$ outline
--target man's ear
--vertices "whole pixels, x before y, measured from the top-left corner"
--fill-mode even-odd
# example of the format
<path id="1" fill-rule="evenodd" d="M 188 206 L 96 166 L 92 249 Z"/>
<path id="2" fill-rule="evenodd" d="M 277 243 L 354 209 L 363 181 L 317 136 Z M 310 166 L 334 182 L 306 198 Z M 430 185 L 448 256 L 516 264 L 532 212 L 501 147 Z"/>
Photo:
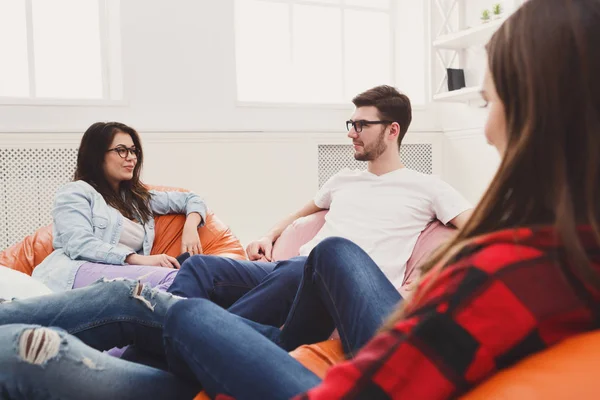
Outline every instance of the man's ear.
<path id="1" fill-rule="evenodd" d="M 390 126 L 389 136 L 391 140 L 392 139 L 397 140 L 398 137 L 400 133 L 400 127 L 398 123 L 397 122 L 393 122 Z"/>

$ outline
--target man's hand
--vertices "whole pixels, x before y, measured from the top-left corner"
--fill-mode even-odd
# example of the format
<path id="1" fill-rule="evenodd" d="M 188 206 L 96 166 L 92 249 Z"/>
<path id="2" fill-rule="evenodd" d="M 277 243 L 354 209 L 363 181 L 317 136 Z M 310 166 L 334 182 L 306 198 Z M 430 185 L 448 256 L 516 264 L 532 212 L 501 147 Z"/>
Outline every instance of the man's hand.
<path id="1" fill-rule="evenodd" d="M 272 240 L 266 237 L 260 239 L 252 242 L 247 246 L 246 251 L 248 256 L 251 261 L 272 261 L 272 249 L 273 245 Z"/>
<path id="2" fill-rule="evenodd" d="M 322 210 L 311 199 L 305 206 L 295 213 L 288 216 L 278 223 L 262 238 L 249 244 L 246 249 L 246 253 L 251 261 L 272 261 L 272 252 L 273 244 L 287 227 L 293 223 L 296 219 L 307 216 Z"/>

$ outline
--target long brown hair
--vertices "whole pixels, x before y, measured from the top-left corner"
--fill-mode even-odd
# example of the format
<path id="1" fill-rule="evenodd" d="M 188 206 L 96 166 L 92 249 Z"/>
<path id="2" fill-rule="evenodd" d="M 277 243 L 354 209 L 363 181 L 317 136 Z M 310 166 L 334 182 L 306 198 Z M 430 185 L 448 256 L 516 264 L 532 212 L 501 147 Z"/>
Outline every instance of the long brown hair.
<path id="1" fill-rule="evenodd" d="M 149 205 L 150 194 L 139 178 L 143 162 L 143 153 L 140 139 L 138 133 L 132 128 L 124 124 L 116 122 L 98 122 L 91 125 L 83 135 L 78 151 L 77 166 L 74 176 L 74 180 L 83 180 L 95 188 L 103 197 L 108 204 L 116 209 L 129 219 L 139 218 L 146 223 L 152 215 Z M 104 173 L 103 165 L 105 161 L 105 155 L 117 132 L 129 134 L 138 152 L 136 165 L 133 171 L 133 176 L 131 180 L 121 182 L 118 193 L 111 187 Z"/>
<path id="2" fill-rule="evenodd" d="M 507 145 L 499 169 L 469 221 L 448 244 L 425 265 L 424 273 L 439 265 L 447 266 L 448 260 L 475 237 L 499 230 L 522 226 L 553 225 L 560 239 L 571 266 L 585 282 L 600 289 L 600 277 L 593 269 L 577 234 L 577 224 L 590 225 L 599 244 L 600 236 L 600 0 L 529 0 L 506 21 L 493 36 L 487 46 L 489 68 L 499 96 L 504 105 L 507 124 Z M 401 309 L 386 323 L 386 329 L 403 316 Z M 422 289 L 416 303 L 428 289 Z"/>

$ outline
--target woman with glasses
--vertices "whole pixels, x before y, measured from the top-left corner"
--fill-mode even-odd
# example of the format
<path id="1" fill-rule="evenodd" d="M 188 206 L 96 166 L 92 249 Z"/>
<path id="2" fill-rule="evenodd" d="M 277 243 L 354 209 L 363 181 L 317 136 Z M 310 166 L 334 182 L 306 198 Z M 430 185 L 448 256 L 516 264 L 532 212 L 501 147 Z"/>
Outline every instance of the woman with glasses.
<path id="1" fill-rule="evenodd" d="M 116 122 L 102 123 L 98 122 L 90 126 L 84 134 L 79 147 L 74 181 L 60 188 L 56 195 L 53 212 L 53 246 L 55 250 L 34 270 L 33 276 L 55 291 L 85 286 L 100 278 L 131 277 L 165 289 L 170 285 L 180 265 L 177 259 L 166 254 L 150 255 L 154 237 L 154 214 L 183 213 L 187 215 L 182 238 L 182 253 L 200 254 L 202 250 L 197 230 L 204 222 L 206 215 L 206 206 L 202 199 L 194 193 L 168 192 L 149 190 L 140 181 L 143 153 L 139 135 L 132 127 Z"/>

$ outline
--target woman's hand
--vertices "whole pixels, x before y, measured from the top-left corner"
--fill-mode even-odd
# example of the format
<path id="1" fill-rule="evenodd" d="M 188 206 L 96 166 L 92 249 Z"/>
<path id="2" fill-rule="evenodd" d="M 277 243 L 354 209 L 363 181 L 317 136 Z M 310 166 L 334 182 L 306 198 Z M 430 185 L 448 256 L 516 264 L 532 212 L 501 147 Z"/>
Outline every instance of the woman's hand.
<path id="1" fill-rule="evenodd" d="M 189 252 L 190 256 L 198 254 L 202 254 L 202 247 L 199 236 L 198 231 L 198 226 L 201 222 L 201 218 L 200 214 L 196 213 L 190 213 L 187 217 L 184 226 L 182 234 L 182 240 L 181 253 Z"/>
<path id="2" fill-rule="evenodd" d="M 129 264 L 134 265 L 159 266 L 157 267 L 172 268 L 179 269 L 180 265 L 177 259 L 166 254 L 153 255 L 149 256 L 145 256 L 133 253 L 133 254 L 128 255 L 125 261 Z"/>

